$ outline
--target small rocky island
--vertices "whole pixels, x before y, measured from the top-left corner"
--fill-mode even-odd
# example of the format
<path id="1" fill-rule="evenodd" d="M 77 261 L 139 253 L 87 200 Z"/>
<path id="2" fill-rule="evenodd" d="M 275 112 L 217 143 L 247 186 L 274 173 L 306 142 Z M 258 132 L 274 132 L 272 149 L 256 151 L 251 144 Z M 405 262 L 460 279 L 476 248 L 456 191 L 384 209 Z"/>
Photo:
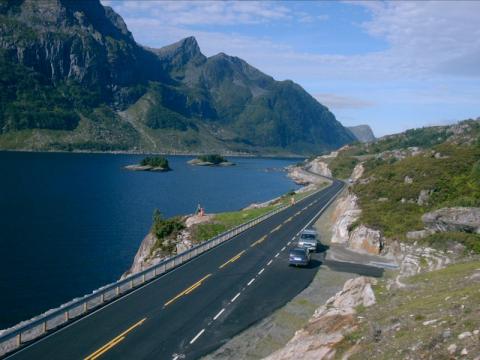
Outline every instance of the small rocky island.
<path id="1" fill-rule="evenodd" d="M 189 161 L 187 162 L 191 165 L 202 166 L 232 166 L 236 164 L 234 163 L 229 161 L 222 156 L 217 154 L 210 154 L 208 155 L 201 155 L 196 158 Z"/>
<path id="2" fill-rule="evenodd" d="M 136 164 L 125 166 L 125 169 L 133 171 L 154 171 L 161 172 L 170 171 L 171 169 L 169 166 L 168 160 L 162 156 L 155 156 L 153 157 L 147 157 L 142 160 L 140 164 Z"/>

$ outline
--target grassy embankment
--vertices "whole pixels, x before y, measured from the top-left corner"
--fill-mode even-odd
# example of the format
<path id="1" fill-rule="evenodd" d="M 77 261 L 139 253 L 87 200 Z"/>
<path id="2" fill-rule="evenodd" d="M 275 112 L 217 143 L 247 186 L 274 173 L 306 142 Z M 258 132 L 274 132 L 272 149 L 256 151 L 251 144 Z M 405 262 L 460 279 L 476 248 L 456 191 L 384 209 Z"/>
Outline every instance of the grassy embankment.
<path id="1" fill-rule="evenodd" d="M 190 229 L 192 243 L 200 243 L 234 227 L 242 224 L 267 213 L 283 205 L 289 204 L 292 196 L 298 201 L 311 194 L 314 190 L 301 193 L 294 193 L 292 191 L 282 196 L 276 201 L 270 205 L 265 207 L 229 212 L 215 214 L 212 220 L 207 223 L 193 225 Z M 160 212 L 156 210 L 153 216 L 153 223 L 151 231 L 156 237 L 155 243 L 151 250 L 151 253 L 159 253 L 166 256 L 174 254 L 176 250 L 177 236 L 181 231 L 185 229 L 185 218 L 179 216 L 166 219 L 163 218 Z"/>
<path id="2" fill-rule="evenodd" d="M 447 349 L 452 343 L 457 346 L 457 356 L 465 347 L 469 354 L 480 354 L 479 336 L 472 333 L 480 328 L 480 318 L 479 314 L 480 292 L 478 291 L 480 282 L 480 260 L 468 262 L 455 264 L 441 270 L 416 275 L 405 280 L 407 287 L 402 289 L 387 289 L 387 280 L 381 280 L 374 288 L 377 304 L 369 308 L 358 307 L 357 311 L 360 318 L 358 329 L 348 335 L 338 348 L 337 358 L 341 358 L 342 353 L 356 344 L 358 352 L 351 359 L 382 359 L 427 358 L 448 359 L 452 358 Z M 460 340 L 457 336 L 465 332 L 471 332 L 473 335 Z"/>
<path id="3" fill-rule="evenodd" d="M 410 130 L 404 133 L 386 138 L 372 144 L 356 144 L 341 152 L 338 157 L 331 160 L 329 165 L 335 177 L 345 178 L 350 176 L 355 165 L 360 161 L 364 162 L 365 172 L 362 178 L 368 182 L 355 185 L 352 190 L 359 198 L 359 204 L 362 209 L 362 215 L 352 227 L 362 224 L 381 231 L 388 238 L 403 241 L 408 241 L 405 234 L 409 231 L 420 230 L 424 227 L 421 218 L 423 214 L 440 208 L 457 206 L 476 207 L 480 206 L 480 124 L 476 122 L 465 122 L 470 126 L 464 135 L 452 142 L 452 135 L 445 127 L 438 127 Z M 449 241 L 456 241 L 465 245 L 468 250 L 480 251 L 480 235 L 460 232 L 434 234 L 422 241 L 443 249 Z M 400 149 L 404 151 L 410 146 L 419 146 L 423 152 L 417 155 L 399 159 L 387 152 Z M 426 202 L 418 201 L 421 191 L 428 192 Z"/>
<path id="4" fill-rule="evenodd" d="M 225 231 L 263 215 L 283 205 L 289 204 L 292 196 L 298 201 L 314 192 L 312 190 L 304 193 L 296 193 L 290 192 L 284 195 L 271 205 L 265 207 L 231 212 L 220 213 L 215 215 L 212 222 L 197 225 L 192 228 L 192 240 L 197 243 L 205 241 Z"/>

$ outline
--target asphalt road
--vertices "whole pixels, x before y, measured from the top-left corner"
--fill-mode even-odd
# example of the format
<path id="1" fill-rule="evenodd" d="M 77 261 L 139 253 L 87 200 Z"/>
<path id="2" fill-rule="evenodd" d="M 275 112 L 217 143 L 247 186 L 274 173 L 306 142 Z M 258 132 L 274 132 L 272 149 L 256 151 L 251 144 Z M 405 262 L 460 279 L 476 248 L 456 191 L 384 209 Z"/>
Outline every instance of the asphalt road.
<path id="1" fill-rule="evenodd" d="M 322 254 L 316 254 L 309 268 L 288 267 L 288 249 L 294 245 L 294 239 L 300 230 L 307 225 L 343 186 L 342 182 L 334 181 L 332 185 L 315 195 L 303 200 L 221 245 L 198 257 L 89 315 L 11 355 L 8 359 L 116 359 L 195 359 L 212 351 L 239 332 L 268 315 L 277 308 L 283 305 L 308 286 L 321 264 Z M 375 269 L 367 267 L 360 270 L 367 275 L 379 276 Z M 347 271 L 353 269 L 346 263 Z M 343 267 L 341 262 L 335 266 Z"/>

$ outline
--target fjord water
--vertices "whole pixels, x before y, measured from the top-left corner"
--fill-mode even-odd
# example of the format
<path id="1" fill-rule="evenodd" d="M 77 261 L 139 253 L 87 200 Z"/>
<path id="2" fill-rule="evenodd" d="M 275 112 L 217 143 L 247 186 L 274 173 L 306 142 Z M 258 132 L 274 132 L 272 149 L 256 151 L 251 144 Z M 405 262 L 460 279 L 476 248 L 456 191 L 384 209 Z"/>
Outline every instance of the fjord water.
<path id="1" fill-rule="evenodd" d="M 291 159 L 233 158 L 238 166 L 221 168 L 194 167 L 185 163 L 191 157 L 173 156 L 168 157 L 172 171 L 167 173 L 131 172 L 123 170 L 123 166 L 139 162 L 143 157 L 135 155 L 0 152 L 0 165 L 2 169 L 0 180 L 0 329 L 5 328 L 118 279 L 130 266 L 138 246 L 150 227 L 153 210 L 157 207 L 166 217 L 192 213 L 199 202 L 209 212 L 236 210 L 254 202 L 264 201 L 280 195 L 296 187 L 285 175 L 282 168 L 296 161 Z"/>

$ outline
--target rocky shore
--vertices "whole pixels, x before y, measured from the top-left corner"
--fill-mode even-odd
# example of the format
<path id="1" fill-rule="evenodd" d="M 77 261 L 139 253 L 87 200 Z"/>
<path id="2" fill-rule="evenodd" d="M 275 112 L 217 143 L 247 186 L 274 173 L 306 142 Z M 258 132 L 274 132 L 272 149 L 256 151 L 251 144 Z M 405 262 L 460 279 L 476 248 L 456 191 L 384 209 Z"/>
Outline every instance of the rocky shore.
<path id="1" fill-rule="evenodd" d="M 197 159 L 193 159 L 188 161 L 188 164 L 196 166 L 217 166 L 222 167 L 231 166 L 235 166 L 236 164 L 232 162 L 228 161 L 221 162 L 217 164 L 208 161 L 204 161 Z"/>
<path id="2" fill-rule="evenodd" d="M 144 171 L 163 172 L 169 171 L 172 169 L 161 167 L 155 167 L 148 165 L 132 164 L 134 165 L 128 165 L 124 167 L 126 170 L 135 171 Z"/>

